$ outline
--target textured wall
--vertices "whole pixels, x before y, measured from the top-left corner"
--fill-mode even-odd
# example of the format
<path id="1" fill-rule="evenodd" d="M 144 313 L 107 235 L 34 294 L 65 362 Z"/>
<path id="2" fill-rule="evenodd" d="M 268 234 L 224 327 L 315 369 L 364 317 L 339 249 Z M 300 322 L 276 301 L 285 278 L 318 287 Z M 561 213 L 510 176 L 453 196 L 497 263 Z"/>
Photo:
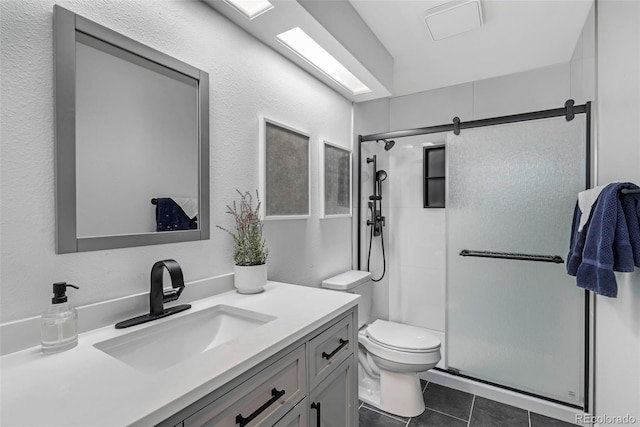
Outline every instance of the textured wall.
<path id="1" fill-rule="evenodd" d="M 640 75 L 640 2 L 606 0 L 597 2 L 597 134 L 598 168 L 597 184 L 603 185 L 613 181 L 630 181 L 640 184 Z M 596 297 L 596 372 L 595 415 L 628 415 L 640 420 L 640 271 L 637 267 L 635 273 L 617 273 L 618 298 Z"/>
<path id="2" fill-rule="evenodd" d="M 75 304 L 85 304 L 148 290 L 150 267 L 158 259 L 175 258 L 181 264 L 187 281 L 230 272 L 233 267 L 230 238 L 214 227 L 208 241 L 60 255 L 55 255 L 53 81 L 52 0 L 4 0 L 0 3 L 1 35 L 1 209 L 1 314 L 4 321 L 40 314 L 49 301 L 52 282 L 64 280 L 82 287 L 72 295 Z M 313 151 L 321 138 L 350 147 L 351 131 L 351 103 L 235 26 L 203 3 L 196 1 L 132 1 L 118 0 L 62 1 L 58 4 L 105 26 L 206 71 L 210 74 L 211 176 L 211 223 L 229 226 L 231 222 L 223 207 L 235 197 L 235 189 L 257 189 L 257 147 L 259 115 L 298 126 L 311 134 Z M 318 286 L 323 277 L 351 267 L 351 225 L 348 218 L 319 221 L 317 215 L 317 154 L 315 150 L 312 162 L 312 218 L 308 220 L 271 222 L 265 226 L 270 250 L 269 279 Z"/>

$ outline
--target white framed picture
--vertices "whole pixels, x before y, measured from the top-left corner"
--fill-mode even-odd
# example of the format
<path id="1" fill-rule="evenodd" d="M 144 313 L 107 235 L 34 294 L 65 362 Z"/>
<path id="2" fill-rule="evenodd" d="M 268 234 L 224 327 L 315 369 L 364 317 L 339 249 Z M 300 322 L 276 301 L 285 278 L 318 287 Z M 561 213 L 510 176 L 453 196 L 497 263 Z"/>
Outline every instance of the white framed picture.
<path id="1" fill-rule="evenodd" d="M 261 218 L 267 220 L 298 219 L 307 219 L 310 215 L 310 165 L 311 151 L 309 134 L 287 125 L 261 116 L 259 135 L 259 190 L 262 201 L 260 208 Z"/>
<path id="2" fill-rule="evenodd" d="M 319 166 L 320 174 L 320 204 L 321 208 L 320 215 L 321 218 L 352 217 L 352 151 L 342 146 L 324 140 L 320 146 L 320 162 Z"/>

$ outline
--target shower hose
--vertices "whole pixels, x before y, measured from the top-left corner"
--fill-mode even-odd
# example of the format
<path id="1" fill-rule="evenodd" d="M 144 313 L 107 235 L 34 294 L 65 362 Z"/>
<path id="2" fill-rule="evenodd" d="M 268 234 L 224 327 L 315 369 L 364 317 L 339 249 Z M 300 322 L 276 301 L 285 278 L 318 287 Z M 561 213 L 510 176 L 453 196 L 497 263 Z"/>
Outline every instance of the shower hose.
<path id="1" fill-rule="evenodd" d="M 381 276 L 377 279 L 371 278 L 372 282 L 378 282 L 382 280 L 386 272 L 386 260 L 384 244 L 384 228 L 382 227 L 380 231 L 381 243 L 382 252 L 383 260 L 383 271 Z M 373 220 L 371 225 L 369 248 L 368 252 L 367 263 L 367 271 L 370 271 L 370 259 L 371 255 L 372 245 L 374 234 L 375 221 L 373 209 L 370 209 L 371 215 Z M 380 200 L 380 211 L 382 211 L 382 203 Z"/>

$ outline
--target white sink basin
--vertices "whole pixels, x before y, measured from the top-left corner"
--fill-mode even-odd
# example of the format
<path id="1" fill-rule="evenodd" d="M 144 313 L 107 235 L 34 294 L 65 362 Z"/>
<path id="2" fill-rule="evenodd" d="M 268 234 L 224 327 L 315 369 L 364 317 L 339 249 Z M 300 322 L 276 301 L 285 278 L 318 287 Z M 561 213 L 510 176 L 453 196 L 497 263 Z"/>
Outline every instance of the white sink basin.
<path id="1" fill-rule="evenodd" d="M 94 347 L 134 368 L 144 372 L 158 372 L 236 338 L 276 318 L 273 316 L 225 305 L 217 305 L 209 308 L 164 321 L 130 333 L 94 344 Z"/>

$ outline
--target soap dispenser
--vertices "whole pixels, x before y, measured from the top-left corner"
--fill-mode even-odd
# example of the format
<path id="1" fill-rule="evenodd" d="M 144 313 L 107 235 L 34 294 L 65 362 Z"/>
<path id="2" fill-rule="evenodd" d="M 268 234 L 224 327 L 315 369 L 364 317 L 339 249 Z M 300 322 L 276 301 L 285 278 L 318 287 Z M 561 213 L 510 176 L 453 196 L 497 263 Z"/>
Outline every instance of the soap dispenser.
<path id="1" fill-rule="evenodd" d="M 42 350 L 45 354 L 58 352 L 70 349 L 76 346 L 78 341 L 77 326 L 77 311 L 68 301 L 66 294 L 67 287 L 79 288 L 71 284 L 64 282 L 58 282 L 53 284 L 53 295 L 52 302 L 47 311 L 42 317 L 41 330 L 41 334 Z"/>

